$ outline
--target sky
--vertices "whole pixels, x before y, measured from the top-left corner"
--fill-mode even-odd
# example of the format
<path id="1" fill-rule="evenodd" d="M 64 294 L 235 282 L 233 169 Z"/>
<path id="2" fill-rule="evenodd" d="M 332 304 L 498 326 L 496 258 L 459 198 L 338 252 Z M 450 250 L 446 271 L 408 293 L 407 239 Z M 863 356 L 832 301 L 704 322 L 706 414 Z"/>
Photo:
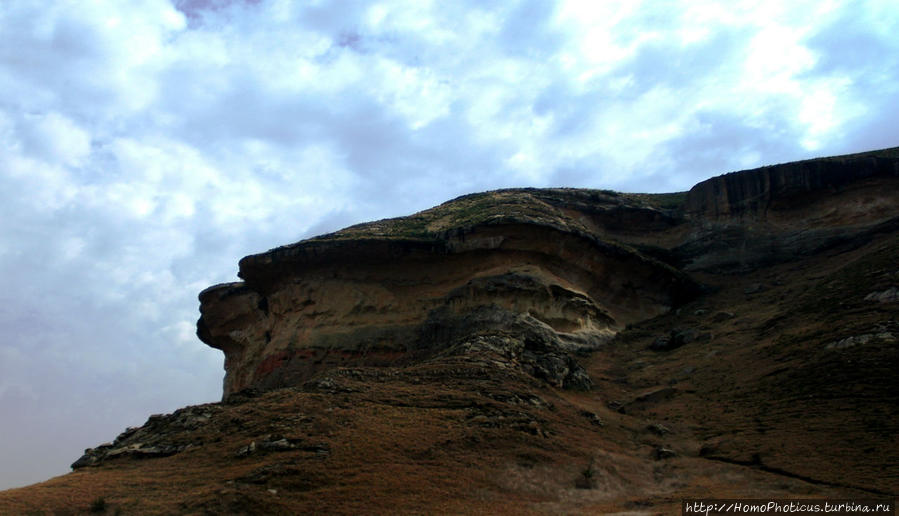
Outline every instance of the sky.
<path id="1" fill-rule="evenodd" d="M 64 475 L 85 448 L 113 440 L 125 427 L 142 425 L 149 415 L 221 399 L 224 356 L 196 339 L 197 294 L 208 285 L 236 280 L 237 262 L 243 256 L 364 221 L 410 214 L 466 193 L 508 187 L 586 187 L 648 192 L 681 191 L 713 175 L 770 164 L 899 145 L 899 11 L 891 0 L 851 1 L 479 1 L 89 0 L 5 0 L 0 3 L 0 353 L 0 490 Z"/>

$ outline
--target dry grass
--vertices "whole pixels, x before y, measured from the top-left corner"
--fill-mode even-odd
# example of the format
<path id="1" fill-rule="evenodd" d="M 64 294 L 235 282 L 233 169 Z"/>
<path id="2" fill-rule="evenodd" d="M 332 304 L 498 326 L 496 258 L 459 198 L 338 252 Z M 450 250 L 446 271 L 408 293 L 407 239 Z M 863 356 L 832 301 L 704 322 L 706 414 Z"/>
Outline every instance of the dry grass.
<path id="1" fill-rule="evenodd" d="M 559 391 L 526 376 L 471 356 L 467 367 L 485 374 L 460 373 L 459 359 L 370 373 L 331 375 L 338 387 L 330 393 L 285 389 L 223 405 L 207 424 L 171 437 L 200 445 L 166 458 L 113 460 L 35 485 L 0 493 L 1 514 L 85 514 L 102 497 L 106 514 L 502 514 L 675 514 L 683 497 L 795 497 L 896 496 L 899 491 L 899 410 L 896 343 L 882 340 L 843 349 L 827 349 L 828 342 L 880 329 L 899 337 L 899 304 L 865 302 L 864 295 L 899 281 L 899 240 L 886 236 L 853 251 L 826 254 L 741 275 L 698 275 L 699 280 L 717 289 L 675 312 L 631 327 L 606 348 L 582 359 L 596 385 L 590 393 Z M 240 448 L 274 435 L 323 447 L 327 454 L 301 449 L 236 456 Z M 654 338 L 676 327 L 696 329 L 703 337 L 675 350 L 661 353 L 646 349 Z M 675 450 L 675 458 L 658 460 L 654 454 L 659 446 Z M 592 470 L 590 488 L 581 488 L 586 468 Z M 670 432 L 649 430 L 652 424 L 663 424 Z M 715 317 L 721 311 L 733 312 L 733 317 Z M 604 425 L 593 424 L 592 412 Z"/>

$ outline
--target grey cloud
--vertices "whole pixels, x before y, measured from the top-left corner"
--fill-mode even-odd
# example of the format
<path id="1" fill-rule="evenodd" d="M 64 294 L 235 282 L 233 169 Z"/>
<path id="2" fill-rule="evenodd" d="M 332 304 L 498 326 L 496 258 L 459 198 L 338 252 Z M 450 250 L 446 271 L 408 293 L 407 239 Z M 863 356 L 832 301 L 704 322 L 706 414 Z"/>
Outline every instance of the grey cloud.
<path id="1" fill-rule="evenodd" d="M 332 2 L 324 2 L 301 9 L 297 16 L 305 28 L 335 36 L 342 34 L 352 34 L 362 23 L 362 17 L 365 12 L 365 7 L 370 7 L 371 3 L 360 0 L 341 0 Z"/>
<path id="2" fill-rule="evenodd" d="M 37 19 L 31 18 L 36 15 L 29 9 L 22 8 L 22 3 L 13 3 L 0 21 L 4 26 L 4 31 L 11 30 L 3 38 L 14 43 L 0 45 L 0 65 L 16 77 L 6 102 L 17 102 L 20 109 L 37 110 L 51 106 L 64 106 L 73 118 L 86 119 L 108 109 L 109 104 L 120 99 L 109 61 L 113 54 L 108 42 L 99 37 L 96 30 L 80 18 L 59 11 L 64 10 L 62 6 L 51 7 L 37 14 Z"/>
<path id="3" fill-rule="evenodd" d="M 506 14 L 502 30 L 499 36 L 503 46 L 504 54 L 515 56 L 520 56 L 537 59 L 542 59 L 552 56 L 564 43 L 563 35 L 551 26 L 558 4 L 544 0 L 526 0 L 519 3 Z"/>
<path id="4" fill-rule="evenodd" d="M 798 142 L 798 131 L 790 127 L 789 121 L 780 119 L 771 120 L 771 125 L 749 125 L 743 120 L 733 114 L 701 111 L 695 114 L 690 131 L 668 142 L 653 155 L 647 167 L 651 167 L 664 175 L 661 184 L 673 190 L 681 190 L 691 187 L 695 182 L 719 174 L 769 163 L 784 162 L 805 157 L 804 152 Z M 634 181 L 630 188 L 638 187 L 641 181 Z M 768 127 L 778 127 L 779 131 L 772 132 Z M 665 191 L 666 187 L 659 187 L 657 191 Z M 753 161 L 745 162 L 746 157 L 751 157 Z"/>
<path id="5" fill-rule="evenodd" d="M 847 136 L 841 146 L 841 152 L 856 152 L 860 150 L 872 150 L 880 148 L 899 146 L 899 127 L 896 122 L 899 118 L 899 88 L 894 87 L 887 91 L 882 91 L 876 101 L 870 103 L 868 107 L 870 113 L 847 124 L 846 130 Z"/>
<path id="6" fill-rule="evenodd" d="M 839 102 L 856 103 L 864 106 L 864 112 L 849 122 L 844 130 L 845 139 L 838 142 L 840 152 L 851 152 L 899 145 L 899 126 L 895 123 L 899 116 L 899 83 L 895 80 L 899 72 L 899 41 L 894 37 L 899 31 L 899 20 L 895 17 L 878 16 L 873 21 L 878 27 L 875 31 L 872 27 L 871 13 L 861 12 L 852 5 L 842 7 L 829 24 L 812 34 L 806 42 L 819 58 L 814 68 L 807 73 L 808 78 L 832 78 L 836 80 L 849 79 L 848 92 Z"/>
<path id="7" fill-rule="evenodd" d="M 613 95 L 601 84 L 582 92 L 575 91 L 565 79 L 558 78 L 540 92 L 533 102 L 532 108 L 535 115 L 540 116 L 553 115 L 553 135 L 562 138 L 582 132 L 589 126 L 590 121 L 596 118 L 601 111 L 613 102 Z"/>
<path id="8" fill-rule="evenodd" d="M 814 75 L 842 72 L 855 72 L 868 69 L 879 70 L 896 67 L 896 51 L 899 46 L 894 36 L 899 30 L 899 20 L 881 17 L 873 21 L 884 25 L 878 30 L 872 30 L 870 19 L 865 19 L 865 15 L 872 16 L 850 4 L 843 6 L 831 20 L 829 24 L 812 33 L 806 40 L 806 44 L 817 54 L 818 59 L 814 68 L 810 73 Z"/>
<path id="9" fill-rule="evenodd" d="M 179 11 L 184 14 L 192 28 L 196 28 L 210 24 L 222 23 L 228 21 L 233 21 L 241 9 L 248 7 L 253 7 L 261 3 L 262 0 L 172 0 L 172 5 Z"/>
<path id="10" fill-rule="evenodd" d="M 351 149 L 348 161 L 353 169 L 358 171 L 359 181 L 351 195 L 356 201 L 360 221 L 380 216 L 396 216 L 423 209 L 470 191 L 488 189 L 502 180 L 501 153 L 494 148 L 487 148 L 472 139 L 469 126 L 452 117 L 439 120 L 413 133 L 396 131 L 395 126 L 384 120 L 378 121 L 375 113 L 371 112 L 367 122 L 358 122 L 354 117 L 344 118 L 341 125 L 335 126 L 335 136 L 341 143 L 342 148 Z M 374 137 L 381 130 L 383 135 Z"/>
<path id="11" fill-rule="evenodd" d="M 623 95 L 635 98 L 653 87 L 668 86 L 677 89 L 688 87 L 692 84 L 705 82 L 709 78 L 721 73 L 721 68 L 735 62 L 748 35 L 745 30 L 730 29 L 717 31 L 707 38 L 694 43 L 684 44 L 668 41 L 655 41 L 641 45 L 638 52 L 633 58 L 618 65 L 612 76 L 631 78 L 633 82 Z"/>

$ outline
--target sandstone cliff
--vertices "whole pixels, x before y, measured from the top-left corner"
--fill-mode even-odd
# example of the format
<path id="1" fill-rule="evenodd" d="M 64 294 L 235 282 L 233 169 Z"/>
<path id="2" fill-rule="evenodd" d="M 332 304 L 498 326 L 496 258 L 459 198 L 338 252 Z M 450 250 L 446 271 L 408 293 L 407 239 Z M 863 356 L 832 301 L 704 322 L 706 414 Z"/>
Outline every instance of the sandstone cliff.
<path id="1" fill-rule="evenodd" d="M 769 167 L 712 178 L 687 192 L 649 195 L 573 189 L 516 189 L 465 196 L 411 216 L 360 225 L 242 259 L 239 282 L 210 287 L 200 294 L 199 338 L 225 353 L 225 400 L 152 416 L 139 428 L 128 428 L 113 441 L 85 450 L 69 474 L 34 486 L 0 493 L 0 514 L 59 514 L 102 509 L 130 514 L 674 514 L 683 498 L 895 498 L 899 492 L 899 347 L 899 148 Z"/>
<path id="2" fill-rule="evenodd" d="M 479 336 L 512 335 L 518 344 L 510 352 L 519 366 L 559 387 L 589 388 L 590 380 L 570 357 L 571 353 L 596 350 L 627 325 L 662 314 L 695 297 L 701 287 L 682 270 L 745 269 L 794 259 L 836 246 L 859 246 L 877 232 L 889 230 L 899 224 L 899 151 L 887 151 L 786 164 L 723 175 L 698 184 L 686 194 L 652 195 L 569 189 L 512 189 L 465 196 L 411 216 L 364 224 L 241 259 L 239 275 L 244 281 L 214 286 L 202 292 L 198 337 L 225 354 L 224 397 L 247 388 L 268 389 L 302 384 L 321 371 L 344 365 L 401 365 L 431 357 Z"/>
<path id="3" fill-rule="evenodd" d="M 507 190 L 463 197 L 410 217 L 359 225 L 331 234 L 244 258 L 240 263 L 241 282 L 215 286 L 202 292 L 198 336 L 206 343 L 224 351 L 226 358 L 225 396 L 249 387 L 265 389 L 302 384 L 320 370 L 347 365 L 398 365 L 432 356 L 477 337 L 511 335 L 519 342 L 519 351 L 510 351 L 521 366 L 561 387 L 589 388 L 589 380 L 568 354 L 598 348 L 628 323 L 659 315 L 696 294 L 696 285 L 683 273 L 605 235 L 604 226 L 614 226 L 626 211 L 644 219 L 646 225 L 666 226 L 667 215 L 663 210 L 632 202 L 613 194 L 572 190 Z"/>
<path id="4" fill-rule="evenodd" d="M 706 180 L 694 186 L 687 195 L 685 211 L 693 216 L 713 220 L 744 217 L 765 218 L 770 210 L 786 210 L 810 203 L 822 197 L 875 184 L 877 179 L 899 177 L 899 149 L 887 149 L 882 151 L 802 161 L 731 173 Z"/>
<path id="5" fill-rule="evenodd" d="M 684 209 L 693 226 L 693 233 L 673 250 L 681 267 L 691 270 L 729 269 L 744 270 L 816 254 L 826 249 L 841 246 L 858 246 L 870 240 L 873 234 L 894 231 L 898 224 L 896 202 L 899 186 L 899 150 L 895 149 L 776 165 L 719 176 L 699 183 L 688 192 Z"/>

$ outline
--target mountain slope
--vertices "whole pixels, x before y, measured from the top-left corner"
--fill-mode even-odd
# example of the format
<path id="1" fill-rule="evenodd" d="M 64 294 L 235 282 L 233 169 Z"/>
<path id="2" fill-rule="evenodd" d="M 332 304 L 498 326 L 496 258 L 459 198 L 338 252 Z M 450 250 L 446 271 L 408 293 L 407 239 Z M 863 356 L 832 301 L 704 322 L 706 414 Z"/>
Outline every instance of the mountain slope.
<path id="1" fill-rule="evenodd" d="M 79 513 L 105 504 L 107 512 L 218 514 L 327 513 L 672 513 L 684 497 L 895 497 L 899 491 L 897 368 L 899 364 L 899 160 L 896 149 L 775 166 L 713 178 L 682 194 L 650 195 L 574 189 L 508 190 L 465 196 L 413 216 L 362 225 L 241 259 L 241 282 L 211 287 L 201 294 L 200 339 L 226 353 L 224 401 L 151 417 L 142 428 L 126 430 L 116 441 L 87 451 L 71 474 L 0 494 L 0 513 Z"/>

